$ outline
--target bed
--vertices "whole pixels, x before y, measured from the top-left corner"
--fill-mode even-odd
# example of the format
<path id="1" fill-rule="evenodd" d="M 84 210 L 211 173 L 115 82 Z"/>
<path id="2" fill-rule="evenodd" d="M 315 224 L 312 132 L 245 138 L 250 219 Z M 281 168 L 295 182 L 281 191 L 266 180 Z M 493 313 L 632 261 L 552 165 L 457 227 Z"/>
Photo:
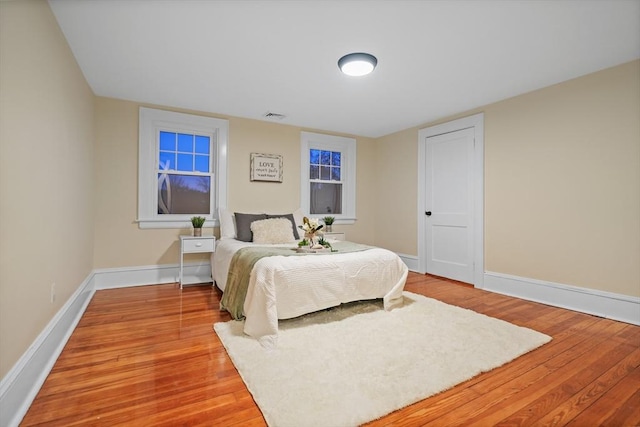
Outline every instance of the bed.
<path id="1" fill-rule="evenodd" d="M 211 269 L 216 286 L 223 291 L 223 302 L 227 297 L 226 293 L 236 289 L 236 277 L 241 270 L 236 259 L 240 253 L 266 251 L 268 256 L 256 256 L 247 273 L 246 296 L 241 295 L 243 303 L 238 313 L 229 310 L 235 318 L 245 317 L 244 333 L 257 339 L 264 347 L 271 348 L 277 346 L 278 320 L 292 318 L 352 301 L 382 299 L 386 311 L 402 304 L 402 294 L 409 269 L 396 254 L 383 248 L 359 245 L 349 242 L 329 241 L 335 252 L 325 253 L 299 254 L 295 251 L 297 244 L 304 236 L 295 232 L 297 222 L 303 220 L 299 212 L 285 215 L 251 214 L 221 212 L 221 236 L 211 257 Z M 282 236 L 275 238 L 273 233 L 265 237 L 264 233 L 253 235 L 250 227 L 280 225 L 287 223 L 281 218 L 288 218 L 292 227 Z M 231 289 L 227 289 L 228 278 Z M 292 231 L 293 236 L 286 234 Z"/>

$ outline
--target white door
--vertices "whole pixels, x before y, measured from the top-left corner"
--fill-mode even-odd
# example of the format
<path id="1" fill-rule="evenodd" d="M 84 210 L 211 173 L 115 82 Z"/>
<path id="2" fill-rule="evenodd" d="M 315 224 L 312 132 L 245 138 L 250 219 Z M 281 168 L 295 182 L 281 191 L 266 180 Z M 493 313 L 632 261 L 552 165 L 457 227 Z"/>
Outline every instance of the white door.
<path id="1" fill-rule="evenodd" d="M 468 128 L 438 135 L 426 137 L 425 193 L 425 217 L 427 273 L 445 277 L 468 283 L 474 283 L 474 176 L 474 128 Z"/>

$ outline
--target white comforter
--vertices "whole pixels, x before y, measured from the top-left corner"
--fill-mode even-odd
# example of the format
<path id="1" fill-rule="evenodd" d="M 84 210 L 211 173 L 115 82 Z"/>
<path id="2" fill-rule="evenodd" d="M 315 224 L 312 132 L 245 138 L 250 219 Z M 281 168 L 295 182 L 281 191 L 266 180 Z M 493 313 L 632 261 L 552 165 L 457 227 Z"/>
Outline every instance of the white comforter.
<path id="1" fill-rule="evenodd" d="M 245 323 L 243 332 L 257 339 L 266 347 L 273 347 L 277 346 L 278 319 L 287 319 L 352 301 L 383 298 L 386 311 L 402 304 L 402 293 L 409 269 L 396 254 L 388 250 L 380 248 L 374 248 L 369 250 L 339 254 L 314 254 L 303 256 L 273 256 L 260 259 L 255 265 L 251 273 L 247 295 L 244 305 Z M 224 291 L 230 263 L 234 253 L 239 249 L 253 244 L 230 239 L 223 239 L 217 242 L 215 252 L 211 258 L 214 279 L 218 287 Z M 291 244 L 275 246 L 294 246 Z"/>

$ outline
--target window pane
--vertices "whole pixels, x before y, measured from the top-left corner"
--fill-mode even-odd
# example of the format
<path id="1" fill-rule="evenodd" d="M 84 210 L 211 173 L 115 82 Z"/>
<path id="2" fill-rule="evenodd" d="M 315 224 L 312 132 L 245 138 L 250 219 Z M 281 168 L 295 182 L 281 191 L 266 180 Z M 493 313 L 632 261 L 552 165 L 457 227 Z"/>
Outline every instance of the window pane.
<path id="1" fill-rule="evenodd" d="M 175 133 L 160 131 L 160 150 L 172 151 L 176 151 L 176 135 Z"/>
<path id="2" fill-rule="evenodd" d="M 196 155 L 195 158 L 195 171 L 207 173 L 209 172 L 209 156 L 207 155 Z"/>
<path id="3" fill-rule="evenodd" d="M 320 179 L 325 180 L 330 180 L 331 176 L 331 174 L 330 167 L 326 166 L 321 166 L 320 168 L 321 174 Z"/>
<path id="4" fill-rule="evenodd" d="M 331 152 L 329 151 L 322 151 L 321 154 L 321 164 L 324 165 L 330 165 L 331 163 Z"/>
<path id="5" fill-rule="evenodd" d="M 338 181 L 342 180 L 341 179 L 340 174 L 341 176 L 341 169 L 338 167 L 333 167 L 331 171 L 331 180 Z"/>
<path id="6" fill-rule="evenodd" d="M 314 215 L 337 214 L 342 214 L 342 184 L 312 183 L 310 185 L 310 214 Z"/>
<path id="7" fill-rule="evenodd" d="M 320 150 L 311 149 L 310 152 L 310 163 L 313 164 L 319 164 L 320 162 Z"/>
<path id="8" fill-rule="evenodd" d="M 163 170 L 176 169 L 176 164 L 175 153 L 171 152 L 164 152 L 162 150 L 159 154 L 159 169 Z"/>
<path id="9" fill-rule="evenodd" d="M 196 135 L 195 138 L 195 152 L 199 154 L 210 154 L 210 138 L 206 136 Z"/>
<path id="10" fill-rule="evenodd" d="M 193 153 L 194 151 L 194 135 L 182 134 L 178 134 L 178 151 L 183 152 Z"/>
<path id="11" fill-rule="evenodd" d="M 171 174 L 158 174 L 158 214 L 210 214 L 211 177 L 194 176 Z"/>
<path id="12" fill-rule="evenodd" d="M 341 160 L 340 158 L 342 153 L 341 153 L 338 151 L 332 151 L 331 154 L 331 164 L 334 166 L 340 166 L 340 162 Z"/>
<path id="13" fill-rule="evenodd" d="M 182 171 L 192 171 L 194 170 L 193 165 L 193 157 L 195 157 L 191 154 L 178 154 L 177 157 L 177 170 Z"/>
<path id="14" fill-rule="evenodd" d="M 310 179 L 319 179 L 319 166 L 310 166 Z"/>

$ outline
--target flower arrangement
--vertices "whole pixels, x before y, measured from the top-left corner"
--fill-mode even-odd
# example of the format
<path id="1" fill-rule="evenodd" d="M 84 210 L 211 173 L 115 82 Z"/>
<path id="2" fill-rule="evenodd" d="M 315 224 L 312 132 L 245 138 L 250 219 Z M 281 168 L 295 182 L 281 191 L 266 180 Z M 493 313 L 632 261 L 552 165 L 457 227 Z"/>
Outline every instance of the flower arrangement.
<path id="1" fill-rule="evenodd" d="M 303 217 L 303 224 L 298 227 L 305 232 L 304 239 L 299 243 L 299 247 L 304 247 L 308 246 L 312 249 L 322 248 L 326 247 L 319 243 L 318 239 L 318 235 L 320 231 L 324 226 L 318 219 Z"/>
<path id="2" fill-rule="evenodd" d="M 303 217 L 303 225 L 299 226 L 305 233 L 305 237 L 311 236 L 315 236 L 316 233 L 323 228 L 324 224 L 320 224 L 319 220 L 314 218 L 310 219 L 306 217 Z"/>
<path id="3" fill-rule="evenodd" d="M 318 244 L 325 248 L 328 248 L 332 250 L 332 252 L 335 252 L 332 247 L 330 243 L 322 237 L 321 236 L 318 240 Z"/>

